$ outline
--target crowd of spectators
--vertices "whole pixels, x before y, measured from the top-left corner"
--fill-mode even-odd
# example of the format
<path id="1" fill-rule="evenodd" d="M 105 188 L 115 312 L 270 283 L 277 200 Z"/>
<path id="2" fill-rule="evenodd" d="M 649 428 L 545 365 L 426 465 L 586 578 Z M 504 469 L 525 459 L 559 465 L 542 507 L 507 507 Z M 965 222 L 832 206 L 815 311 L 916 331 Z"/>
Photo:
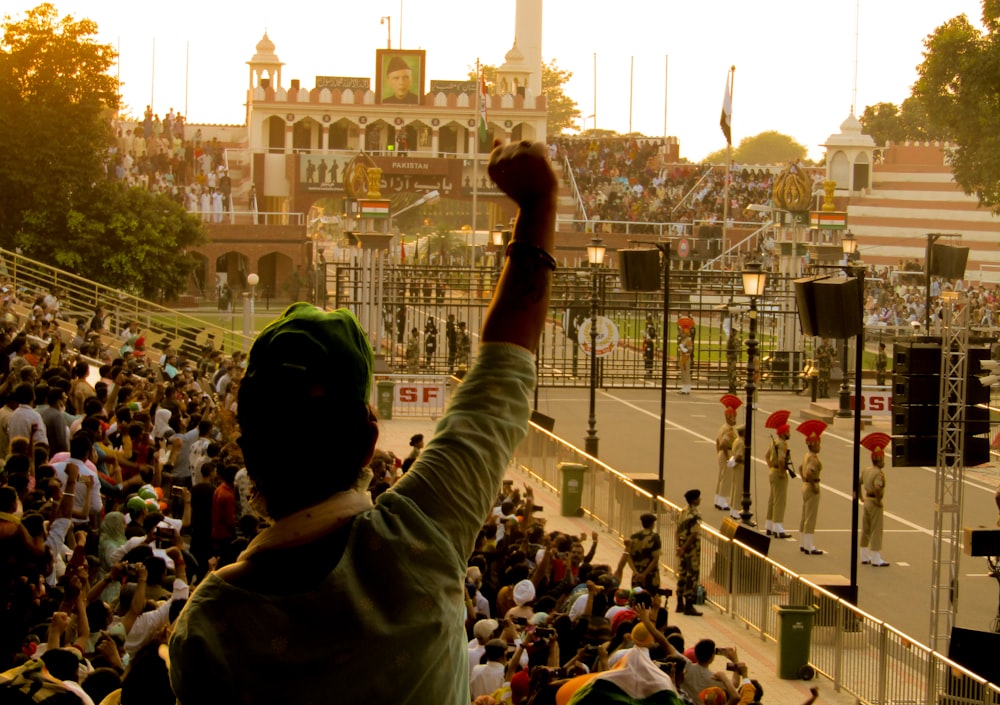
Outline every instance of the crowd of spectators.
<path id="1" fill-rule="evenodd" d="M 597 139 L 559 138 L 550 145 L 550 155 L 556 160 L 568 159 L 587 217 L 592 220 L 658 223 L 721 223 L 725 213 L 725 197 L 726 169 L 724 165 L 673 164 L 666 161 L 666 144 L 656 139 L 606 138 Z M 733 163 L 730 170 L 729 202 L 729 221 L 760 220 L 760 214 L 744 212 L 752 204 L 766 204 L 770 202 L 773 178 L 786 166 L 741 166 Z M 817 183 L 823 179 L 822 169 L 815 169 L 811 175 Z"/>
<path id="2" fill-rule="evenodd" d="M 927 290 L 920 263 L 915 261 L 900 262 L 899 267 L 871 267 L 866 274 L 865 287 L 865 325 L 868 329 L 881 327 L 901 328 L 925 325 L 927 316 L 926 312 Z M 941 319 L 941 294 L 946 291 L 962 292 L 969 302 L 968 322 L 971 327 L 993 328 L 1000 319 L 1000 297 L 995 286 L 964 280 L 949 280 L 932 276 L 930 286 L 932 331 Z"/>
<path id="3" fill-rule="evenodd" d="M 23 298 L 17 307 L 8 282 L 3 285 L 5 310 L 0 339 L 0 489 L 0 593 L 5 607 L 0 616 L 0 682 L 5 699 L 11 688 L 64 702 L 98 703 L 115 690 L 111 702 L 174 703 L 160 649 L 191 588 L 210 571 L 232 562 L 263 524 L 249 506 L 249 487 L 236 439 L 235 408 L 244 359 L 240 352 L 229 356 L 208 348 L 191 355 L 144 345 L 143 332 L 133 321 L 114 331 L 102 307 L 68 321 L 57 290 Z M 63 332 L 69 327 L 78 331 L 72 338 Z"/>
<path id="4" fill-rule="evenodd" d="M 181 115 L 176 115 L 172 107 L 162 120 L 147 106 L 143 119 L 135 122 L 118 120 L 112 125 L 116 138 L 109 155 L 109 177 L 132 186 L 145 188 L 155 193 L 164 193 L 186 207 L 187 211 L 200 214 L 204 221 L 221 222 L 223 213 L 230 211 L 232 186 L 225 163 L 224 148 L 216 137 L 203 141 L 200 127 L 190 134 Z"/>

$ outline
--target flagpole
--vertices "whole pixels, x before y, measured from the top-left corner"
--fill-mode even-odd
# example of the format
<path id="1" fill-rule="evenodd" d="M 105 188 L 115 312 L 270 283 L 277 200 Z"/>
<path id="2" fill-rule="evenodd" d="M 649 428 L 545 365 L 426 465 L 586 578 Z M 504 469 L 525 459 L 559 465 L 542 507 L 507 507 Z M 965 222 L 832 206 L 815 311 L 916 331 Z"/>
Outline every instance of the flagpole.
<path id="1" fill-rule="evenodd" d="M 665 54 L 665 76 L 664 99 L 664 109 L 663 132 L 664 140 L 667 136 L 667 116 L 668 94 L 668 80 L 669 56 Z"/>
<path id="2" fill-rule="evenodd" d="M 727 233 L 730 203 L 729 196 L 731 175 L 732 143 L 731 135 L 732 111 L 732 99 L 735 70 L 735 66 L 733 65 L 727 78 L 727 93 L 730 107 L 729 122 L 730 132 L 727 138 L 727 145 L 725 171 L 724 204 L 724 215 L 722 227 L 722 238 L 723 243 L 727 242 Z"/>
<path id="3" fill-rule="evenodd" d="M 478 160 L 479 128 L 478 124 L 481 118 L 482 77 L 479 57 L 476 59 L 476 82 L 475 93 L 476 97 L 474 118 L 475 128 L 473 132 L 473 178 L 471 227 L 472 231 L 472 241 L 474 245 L 477 222 L 478 196 Z M 468 248 L 469 253 L 473 255 L 474 249 Z M 475 263 L 470 261 L 470 265 Z"/>
<path id="4" fill-rule="evenodd" d="M 633 89 L 634 67 L 634 55 L 630 59 L 630 91 L 629 114 L 629 134 L 632 135 L 633 100 Z"/>

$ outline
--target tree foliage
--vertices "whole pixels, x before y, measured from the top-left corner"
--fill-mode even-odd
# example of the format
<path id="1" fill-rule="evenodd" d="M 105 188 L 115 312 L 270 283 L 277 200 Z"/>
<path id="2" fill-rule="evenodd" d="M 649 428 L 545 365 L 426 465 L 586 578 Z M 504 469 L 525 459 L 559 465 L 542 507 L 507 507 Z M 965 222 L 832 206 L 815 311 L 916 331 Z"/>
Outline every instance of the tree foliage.
<path id="1" fill-rule="evenodd" d="M 892 103 L 882 102 L 872 106 L 867 106 L 859 119 L 863 127 L 863 133 L 871 135 L 877 144 L 883 146 L 889 142 L 899 143 L 907 141 L 924 141 L 943 138 L 941 131 L 930 125 L 927 112 L 920 97 L 910 96 L 898 107 Z"/>
<path id="2" fill-rule="evenodd" d="M 576 101 L 572 100 L 564 91 L 564 86 L 572 76 L 572 72 L 560 69 L 554 59 L 550 63 L 542 63 L 542 90 L 546 97 L 547 103 L 547 132 L 549 136 L 558 136 L 568 129 L 573 130 L 577 129 L 576 122 L 581 116 Z"/>
<path id="3" fill-rule="evenodd" d="M 137 189 L 129 189 L 107 179 L 107 159 L 112 142 L 110 119 L 118 105 L 118 82 L 110 73 L 116 55 L 113 47 L 95 41 L 97 26 L 92 20 L 61 17 L 54 6 L 46 3 L 28 11 L 21 20 L 4 17 L 0 47 L 0 247 L 19 248 L 27 255 L 105 283 L 150 295 L 176 293 L 185 285 L 191 264 L 183 249 L 205 241 L 201 225 L 168 199 Z"/>
<path id="4" fill-rule="evenodd" d="M 967 193 L 976 195 L 981 204 L 1000 214 L 1000 3 L 995 0 L 983 0 L 983 32 L 974 27 L 964 14 L 944 23 L 925 39 L 924 61 L 918 66 L 918 79 L 913 87 L 913 96 L 921 101 L 926 110 L 929 125 L 934 134 L 954 142 L 956 146 L 950 156 L 955 180 Z"/>
<path id="5" fill-rule="evenodd" d="M 796 160 L 804 160 L 807 152 L 806 148 L 791 137 L 773 130 L 763 132 L 753 136 L 744 138 L 732 152 L 732 159 L 739 164 L 776 164 Z M 726 150 L 724 149 L 709 154 L 702 162 L 722 165 L 726 162 Z"/>
<path id="6" fill-rule="evenodd" d="M 576 102 L 564 92 L 564 86 L 572 76 L 572 72 L 560 69 L 554 59 L 548 63 L 543 62 L 541 80 L 543 93 L 546 97 L 547 105 L 547 134 L 551 137 L 561 135 L 564 130 L 577 130 L 576 121 L 582 116 Z M 488 86 L 497 84 L 497 66 L 485 64 L 480 66 Z M 477 79 L 475 69 L 470 67 L 469 76 L 473 81 Z"/>

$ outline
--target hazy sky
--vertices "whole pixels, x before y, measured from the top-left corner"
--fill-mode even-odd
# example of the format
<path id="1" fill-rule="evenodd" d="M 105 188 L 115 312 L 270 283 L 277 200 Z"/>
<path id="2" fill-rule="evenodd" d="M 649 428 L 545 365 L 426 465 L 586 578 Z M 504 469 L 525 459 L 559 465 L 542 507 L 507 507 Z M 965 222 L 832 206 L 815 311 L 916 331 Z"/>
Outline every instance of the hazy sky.
<path id="1" fill-rule="evenodd" d="M 726 145 L 718 124 L 727 69 L 735 64 L 733 142 L 771 128 L 793 136 L 814 155 L 850 112 L 854 79 L 856 10 L 859 30 L 856 113 L 881 100 L 899 104 L 909 93 L 926 35 L 947 19 L 965 12 L 978 26 L 982 7 L 978 0 L 947 0 L 916 4 L 902 0 L 706 0 L 683 2 L 668 0 L 544 0 L 543 57 L 574 73 L 566 88 L 584 116 L 594 113 L 595 62 L 597 127 L 627 133 L 630 122 L 630 64 L 634 56 L 631 129 L 652 136 L 663 135 L 666 84 L 666 132 L 679 138 L 682 156 L 695 160 Z M 399 48 L 401 12 L 402 47 L 426 49 L 428 79 L 463 79 L 476 61 L 500 65 L 514 38 L 514 0 L 495 0 L 491 3 L 448 0 L 368 0 L 364 2 L 289 0 L 279 3 L 248 0 L 242 3 L 178 0 L 140 4 L 118 0 L 53 0 L 60 12 L 97 21 L 101 40 L 120 47 L 124 100 L 136 114 L 152 101 L 155 113 L 185 112 L 185 49 L 189 47 L 187 112 L 190 122 L 244 124 L 249 71 L 246 65 L 266 29 L 283 63 L 283 85 L 298 77 L 304 87 L 313 87 L 316 75 L 365 76 L 375 79 L 375 49 L 386 47 L 387 29 L 379 17 L 391 16 L 392 48 Z M 17 15 L 37 3 L 8 0 L 3 12 Z"/>

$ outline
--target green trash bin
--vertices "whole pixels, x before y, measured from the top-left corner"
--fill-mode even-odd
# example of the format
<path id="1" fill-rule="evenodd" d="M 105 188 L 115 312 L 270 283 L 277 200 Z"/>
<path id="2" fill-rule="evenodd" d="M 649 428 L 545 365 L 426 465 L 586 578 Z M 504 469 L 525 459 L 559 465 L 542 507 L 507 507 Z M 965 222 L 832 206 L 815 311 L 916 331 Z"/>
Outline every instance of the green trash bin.
<path id="1" fill-rule="evenodd" d="M 587 469 L 586 465 L 575 463 L 564 463 L 557 465 L 562 478 L 561 489 L 561 516 L 581 516 L 584 474 Z"/>
<path id="2" fill-rule="evenodd" d="M 811 680 L 816 671 L 809 665 L 811 634 L 814 616 L 817 610 L 814 606 L 776 605 L 773 608 L 778 616 L 778 643 L 777 676 L 782 679 L 794 679 Z"/>
<path id="3" fill-rule="evenodd" d="M 392 416 L 394 397 L 394 389 L 395 383 L 391 380 L 380 380 L 377 384 L 377 409 L 380 420 L 391 420 Z"/>

